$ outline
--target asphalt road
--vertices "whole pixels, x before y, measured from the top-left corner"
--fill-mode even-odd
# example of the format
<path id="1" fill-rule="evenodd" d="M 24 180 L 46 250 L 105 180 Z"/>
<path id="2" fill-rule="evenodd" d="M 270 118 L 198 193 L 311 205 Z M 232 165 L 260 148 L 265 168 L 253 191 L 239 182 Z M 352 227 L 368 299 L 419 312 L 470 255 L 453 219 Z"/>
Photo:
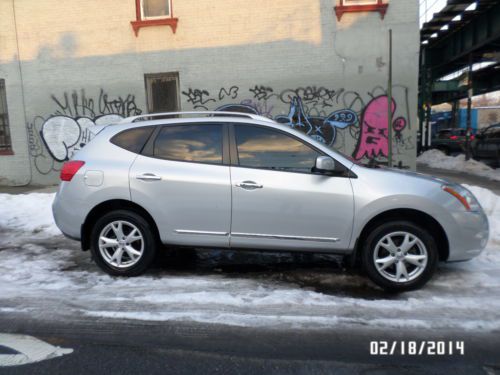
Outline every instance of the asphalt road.
<path id="1" fill-rule="evenodd" d="M 75 349 L 72 354 L 27 365 L 11 367 L 0 367 L 0 374 L 213 374 L 338 374 L 349 373 L 372 374 L 468 374 L 500 374 L 500 335 L 496 333 L 482 333 L 394 330 L 386 331 L 363 327 L 333 330 L 285 330 L 246 328 L 204 324 L 99 320 L 89 320 L 65 322 L 54 322 L 20 319 L 13 315 L 2 318 L 0 322 L 0 332 L 26 334 L 34 336 L 56 346 Z M 425 340 L 464 341 L 464 355 L 457 354 L 440 356 L 422 355 L 370 355 L 370 342 L 374 340 L 394 341 L 411 340 L 419 342 Z"/>

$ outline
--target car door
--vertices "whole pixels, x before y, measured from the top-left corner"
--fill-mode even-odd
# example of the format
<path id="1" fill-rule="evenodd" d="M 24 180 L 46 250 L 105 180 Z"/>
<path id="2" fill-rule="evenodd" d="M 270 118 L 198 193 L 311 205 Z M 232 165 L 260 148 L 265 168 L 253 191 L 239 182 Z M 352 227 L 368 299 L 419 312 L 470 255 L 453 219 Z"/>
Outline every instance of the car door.
<path id="1" fill-rule="evenodd" d="M 500 126 L 494 126 L 496 127 L 492 127 L 490 132 L 485 140 L 485 146 L 488 158 L 498 158 L 500 154 Z"/>
<path id="2" fill-rule="evenodd" d="M 131 195 L 132 200 L 146 209 L 153 217 L 157 224 L 163 243 L 183 245 L 218 246 L 225 247 L 229 246 L 229 238 L 231 207 L 231 194 L 229 161 L 227 148 L 224 144 L 227 138 L 225 125 L 212 123 L 196 124 L 191 123 L 160 126 L 155 132 L 131 167 L 129 175 Z"/>
<path id="3" fill-rule="evenodd" d="M 489 151 L 488 148 L 488 142 L 491 132 L 492 132 L 492 128 L 488 128 L 482 132 L 479 137 L 476 137 L 477 140 L 475 153 L 477 157 L 482 158 L 488 158 Z"/>
<path id="4" fill-rule="evenodd" d="M 251 248 L 317 250 L 346 249 L 349 243 L 353 224 L 353 195 L 350 179 L 346 176 L 347 169 L 335 176 L 311 172 L 317 156 L 325 155 L 302 140 L 280 130 L 263 126 L 244 124 L 235 124 L 231 129 L 231 167 L 232 195 L 231 248 Z"/>

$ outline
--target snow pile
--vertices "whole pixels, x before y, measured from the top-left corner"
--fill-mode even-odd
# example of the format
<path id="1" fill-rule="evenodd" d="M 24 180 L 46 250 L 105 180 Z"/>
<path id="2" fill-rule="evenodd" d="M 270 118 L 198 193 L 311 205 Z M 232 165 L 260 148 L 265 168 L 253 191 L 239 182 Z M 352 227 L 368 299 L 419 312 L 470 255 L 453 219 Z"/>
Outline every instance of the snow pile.
<path id="1" fill-rule="evenodd" d="M 448 156 L 436 149 L 432 149 L 423 153 L 417 157 L 417 163 L 425 164 L 433 168 L 434 168 L 464 172 L 475 175 L 488 178 L 492 180 L 500 181 L 500 169 L 493 169 L 481 162 L 471 159 L 467 161 L 465 159 L 465 155 L 461 154 L 457 156 Z"/>
<path id="2" fill-rule="evenodd" d="M 36 193 L 30 194 L 13 195 L 9 194 L 0 194 L 0 205 L 1 209 L 0 222 L 0 227 L 10 228 L 12 229 L 34 233 L 44 234 L 49 236 L 61 234 L 54 222 L 51 206 L 56 194 Z"/>
<path id="3" fill-rule="evenodd" d="M 480 203 L 483 209 L 488 217 L 490 233 L 490 245 L 495 245 L 500 246 L 500 197 L 489 190 L 481 187 L 475 186 L 463 185 L 473 193 Z"/>

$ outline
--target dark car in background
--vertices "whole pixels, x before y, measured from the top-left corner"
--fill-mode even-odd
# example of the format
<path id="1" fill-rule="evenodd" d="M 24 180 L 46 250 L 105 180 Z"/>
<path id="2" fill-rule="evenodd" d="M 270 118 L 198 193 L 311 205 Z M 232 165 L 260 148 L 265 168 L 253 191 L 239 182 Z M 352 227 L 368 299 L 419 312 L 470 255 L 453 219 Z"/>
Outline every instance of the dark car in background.
<path id="1" fill-rule="evenodd" d="M 437 149 L 442 151 L 447 155 L 454 153 L 462 152 L 465 150 L 466 134 L 466 129 L 462 128 L 449 128 L 439 130 L 436 135 L 431 142 L 431 148 Z M 474 140 L 474 135 L 471 135 L 471 140 Z"/>
<path id="2" fill-rule="evenodd" d="M 488 127 L 481 132 L 477 134 L 475 141 L 472 144 L 472 151 L 474 158 L 479 159 L 487 159 L 495 164 L 496 167 L 500 167 L 500 123 Z"/>

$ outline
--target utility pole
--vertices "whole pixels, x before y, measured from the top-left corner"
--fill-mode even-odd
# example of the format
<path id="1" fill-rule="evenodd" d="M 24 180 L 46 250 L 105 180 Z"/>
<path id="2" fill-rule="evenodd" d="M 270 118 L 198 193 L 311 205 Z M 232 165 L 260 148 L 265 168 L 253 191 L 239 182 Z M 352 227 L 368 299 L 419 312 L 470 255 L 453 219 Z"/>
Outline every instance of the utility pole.
<path id="1" fill-rule="evenodd" d="M 471 136 L 471 117 L 473 88 L 472 77 L 472 53 L 470 53 L 469 56 L 468 79 L 467 90 L 468 94 L 467 101 L 467 116 L 466 141 L 465 145 L 466 151 L 465 149 L 466 158 L 464 159 L 469 160 L 471 157 L 471 144 L 470 140 Z"/>
<path id="2" fill-rule="evenodd" d="M 392 120 L 393 116 L 392 109 L 392 29 L 389 29 L 389 51 L 388 74 L 388 85 L 387 90 L 388 112 L 388 117 L 387 115 L 388 121 L 388 167 L 392 167 Z"/>

